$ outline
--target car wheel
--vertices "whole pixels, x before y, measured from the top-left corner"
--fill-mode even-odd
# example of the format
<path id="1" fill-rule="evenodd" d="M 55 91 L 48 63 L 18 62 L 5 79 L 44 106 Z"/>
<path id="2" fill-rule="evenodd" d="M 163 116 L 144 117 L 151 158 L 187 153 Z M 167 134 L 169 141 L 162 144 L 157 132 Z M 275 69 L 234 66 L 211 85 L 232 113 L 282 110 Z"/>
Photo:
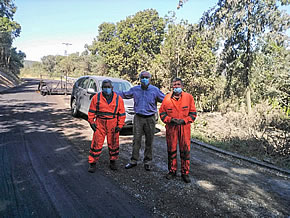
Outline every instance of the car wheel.
<path id="1" fill-rule="evenodd" d="M 74 99 L 72 100 L 71 109 L 71 113 L 73 117 L 78 117 L 79 116 L 79 112 L 77 108 L 77 103 L 76 99 Z"/>

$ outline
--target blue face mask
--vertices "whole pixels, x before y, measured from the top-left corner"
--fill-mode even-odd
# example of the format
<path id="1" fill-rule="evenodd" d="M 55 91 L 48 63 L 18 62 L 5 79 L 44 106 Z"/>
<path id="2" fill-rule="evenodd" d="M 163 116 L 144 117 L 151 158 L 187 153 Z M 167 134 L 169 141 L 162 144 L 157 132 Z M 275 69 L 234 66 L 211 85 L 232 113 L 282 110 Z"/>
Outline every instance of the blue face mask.
<path id="1" fill-rule="evenodd" d="M 174 88 L 173 92 L 179 94 L 182 92 L 182 88 Z"/>
<path id="2" fill-rule="evenodd" d="M 103 88 L 102 90 L 106 95 L 110 95 L 112 93 L 112 89 L 110 88 Z"/>
<path id="3" fill-rule="evenodd" d="M 147 78 L 142 78 L 141 81 L 142 84 L 146 86 L 149 84 L 149 79 Z"/>

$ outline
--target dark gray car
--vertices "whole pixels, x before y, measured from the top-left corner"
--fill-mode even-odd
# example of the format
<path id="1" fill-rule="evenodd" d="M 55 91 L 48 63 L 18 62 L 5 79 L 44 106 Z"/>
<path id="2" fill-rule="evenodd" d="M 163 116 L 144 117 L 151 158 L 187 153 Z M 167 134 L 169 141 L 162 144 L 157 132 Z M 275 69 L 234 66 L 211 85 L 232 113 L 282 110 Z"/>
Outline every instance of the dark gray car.
<path id="1" fill-rule="evenodd" d="M 117 78 L 106 77 L 100 76 L 83 76 L 78 78 L 74 84 L 71 96 L 71 108 L 72 116 L 77 117 L 82 113 L 87 115 L 89 110 L 90 105 L 92 98 L 96 93 L 101 91 L 102 80 L 109 79 L 113 82 L 113 90 L 117 92 L 124 91 L 128 91 L 132 86 L 131 82 Z M 126 112 L 126 118 L 124 128 L 132 127 L 133 123 L 133 118 L 135 113 L 134 110 L 134 103 L 133 99 L 124 99 L 124 104 Z"/>

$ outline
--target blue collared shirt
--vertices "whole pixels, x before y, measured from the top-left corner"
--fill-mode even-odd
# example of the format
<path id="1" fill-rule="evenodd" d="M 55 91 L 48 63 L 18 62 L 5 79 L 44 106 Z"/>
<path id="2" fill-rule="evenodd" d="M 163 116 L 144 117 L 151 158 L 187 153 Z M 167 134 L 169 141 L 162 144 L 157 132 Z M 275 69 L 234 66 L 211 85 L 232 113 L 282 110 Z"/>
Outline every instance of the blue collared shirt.
<path id="1" fill-rule="evenodd" d="M 118 92 L 119 95 L 124 99 L 129 99 L 133 98 L 134 100 L 134 107 L 135 113 L 143 115 L 152 115 L 156 113 L 157 113 L 157 102 L 162 102 L 165 96 L 160 90 L 160 89 L 155 86 L 151 85 L 149 85 L 147 89 L 143 90 L 140 85 L 132 87 L 129 91 L 123 92 Z"/>

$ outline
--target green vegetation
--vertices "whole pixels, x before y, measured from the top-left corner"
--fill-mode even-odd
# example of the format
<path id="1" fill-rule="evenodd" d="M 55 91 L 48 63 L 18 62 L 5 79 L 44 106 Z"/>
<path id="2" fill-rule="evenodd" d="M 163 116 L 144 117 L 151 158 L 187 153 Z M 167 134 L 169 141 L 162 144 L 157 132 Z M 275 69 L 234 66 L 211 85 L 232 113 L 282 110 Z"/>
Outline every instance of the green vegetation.
<path id="1" fill-rule="evenodd" d="M 289 1 L 241 0 L 228 1 L 224 0 L 219 0 L 217 5 L 203 14 L 199 24 L 190 24 L 186 21 L 176 22 L 175 14 L 170 11 L 166 17 L 160 17 L 155 9 L 141 11 L 116 23 L 104 23 L 100 25 L 98 34 L 92 43 L 86 45 L 86 51 L 81 54 L 77 53 L 66 56 L 43 56 L 41 63 L 36 63 L 22 69 L 21 76 L 30 75 L 37 77 L 56 77 L 65 76 L 78 77 L 82 75 L 104 75 L 124 78 L 130 80 L 134 84 L 138 84 L 138 75 L 143 69 L 152 72 L 152 82 L 166 93 L 170 90 L 170 80 L 177 76 L 182 78 L 185 83 L 185 90 L 194 96 L 199 115 L 193 129 L 193 136 L 199 139 L 235 152 L 261 159 L 268 159 L 275 164 L 289 168 L 290 146 L 289 138 L 290 67 L 289 38 L 285 33 L 289 29 L 290 15 L 280 10 L 280 5 L 289 5 Z"/>
<path id="2" fill-rule="evenodd" d="M 20 72 L 20 68 L 23 67 L 23 62 L 25 55 L 22 51 L 16 52 L 16 48 L 12 47 L 12 43 L 15 38 L 19 36 L 21 30 L 21 26 L 12 19 L 16 11 L 16 8 L 12 1 L 13 0 L 0 0 L 0 72 L 4 72 L 14 79 L 18 76 Z"/>

